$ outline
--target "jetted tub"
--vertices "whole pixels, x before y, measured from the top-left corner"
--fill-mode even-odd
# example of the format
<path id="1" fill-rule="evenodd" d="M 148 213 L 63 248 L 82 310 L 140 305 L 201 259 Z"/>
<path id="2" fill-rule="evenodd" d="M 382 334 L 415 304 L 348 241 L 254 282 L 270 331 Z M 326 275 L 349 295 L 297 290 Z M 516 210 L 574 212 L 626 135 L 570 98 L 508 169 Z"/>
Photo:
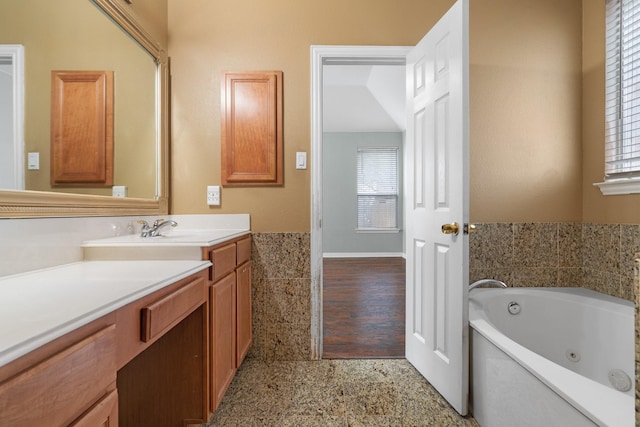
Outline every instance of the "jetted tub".
<path id="1" fill-rule="evenodd" d="M 471 386 L 470 407 L 474 417 L 482 427 L 521 426 L 605 426 L 618 427 L 633 426 L 635 421 L 634 398 L 635 393 L 634 308 L 631 302 L 581 288 L 523 288 L 489 289 L 478 288 L 471 291 L 469 297 L 469 318 L 471 329 Z"/>

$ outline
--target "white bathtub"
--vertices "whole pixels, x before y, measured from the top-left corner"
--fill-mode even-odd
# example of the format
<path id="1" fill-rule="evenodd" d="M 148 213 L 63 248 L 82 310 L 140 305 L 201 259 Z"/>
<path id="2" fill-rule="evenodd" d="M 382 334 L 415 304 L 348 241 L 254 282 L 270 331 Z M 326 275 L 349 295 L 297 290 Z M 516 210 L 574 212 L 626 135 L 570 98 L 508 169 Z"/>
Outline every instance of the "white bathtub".
<path id="1" fill-rule="evenodd" d="M 633 426 L 635 420 L 634 397 L 635 393 L 634 314 L 633 303 L 581 288 L 509 288 L 505 289 L 473 289 L 469 296 L 469 317 L 471 328 L 471 386 L 470 407 L 474 417 L 482 427 L 521 426 L 605 426 L 618 427 Z M 511 314 L 508 307 L 515 302 L 520 308 L 519 314 Z M 618 391 L 610 381 L 611 375 L 620 388 L 631 387 L 626 391 Z"/>

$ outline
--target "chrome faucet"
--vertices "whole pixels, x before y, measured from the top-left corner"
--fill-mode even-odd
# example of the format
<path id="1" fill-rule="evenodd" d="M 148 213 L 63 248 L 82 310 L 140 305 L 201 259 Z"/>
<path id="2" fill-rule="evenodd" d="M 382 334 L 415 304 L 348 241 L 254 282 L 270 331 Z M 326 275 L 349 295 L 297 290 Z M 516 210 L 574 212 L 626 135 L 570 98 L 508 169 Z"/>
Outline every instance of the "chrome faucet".
<path id="1" fill-rule="evenodd" d="M 471 290 L 478 286 L 485 285 L 492 287 L 507 288 L 508 286 L 503 282 L 499 280 L 493 279 L 481 279 L 474 282 L 469 285 L 469 290 Z"/>
<path id="2" fill-rule="evenodd" d="M 147 237 L 156 237 L 160 236 L 160 230 L 167 226 L 175 227 L 179 224 L 172 220 L 156 219 L 151 227 L 145 220 L 139 220 L 138 223 L 142 224 L 140 237 L 146 238 Z"/>

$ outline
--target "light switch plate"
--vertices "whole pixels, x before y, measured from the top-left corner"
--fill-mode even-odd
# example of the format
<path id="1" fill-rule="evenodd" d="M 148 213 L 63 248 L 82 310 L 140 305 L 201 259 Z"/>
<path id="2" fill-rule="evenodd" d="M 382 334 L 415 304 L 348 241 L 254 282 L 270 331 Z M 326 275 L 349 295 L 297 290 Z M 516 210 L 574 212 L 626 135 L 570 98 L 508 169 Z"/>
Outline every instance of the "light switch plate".
<path id="1" fill-rule="evenodd" d="M 39 152 L 29 152 L 28 155 L 28 170 L 39 170 Z"/>
<path id="2" fill-rule="evenodd" d="M 307 167 L 307 153 L 305 152 L 296 152 L 296 169 L 306 169 Z"/>

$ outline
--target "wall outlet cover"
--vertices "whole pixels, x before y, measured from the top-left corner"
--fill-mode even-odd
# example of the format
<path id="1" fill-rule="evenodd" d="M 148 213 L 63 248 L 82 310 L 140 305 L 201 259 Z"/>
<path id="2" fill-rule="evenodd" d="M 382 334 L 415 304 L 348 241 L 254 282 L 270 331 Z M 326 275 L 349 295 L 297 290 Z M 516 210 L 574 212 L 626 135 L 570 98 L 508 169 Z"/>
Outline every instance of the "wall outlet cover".
<path id="1" fill-rule="evenodd" d="M 127 197 L 127 187 L 125 186 L 113 186 L 112 189 L 112 196 L 115 197 Z"/>
<path id="2" fill-rule="evenodd" d="M 220 205 L 220 186 L 207 186 L 207 204 L 211 206 L 216 206 Z"/>

